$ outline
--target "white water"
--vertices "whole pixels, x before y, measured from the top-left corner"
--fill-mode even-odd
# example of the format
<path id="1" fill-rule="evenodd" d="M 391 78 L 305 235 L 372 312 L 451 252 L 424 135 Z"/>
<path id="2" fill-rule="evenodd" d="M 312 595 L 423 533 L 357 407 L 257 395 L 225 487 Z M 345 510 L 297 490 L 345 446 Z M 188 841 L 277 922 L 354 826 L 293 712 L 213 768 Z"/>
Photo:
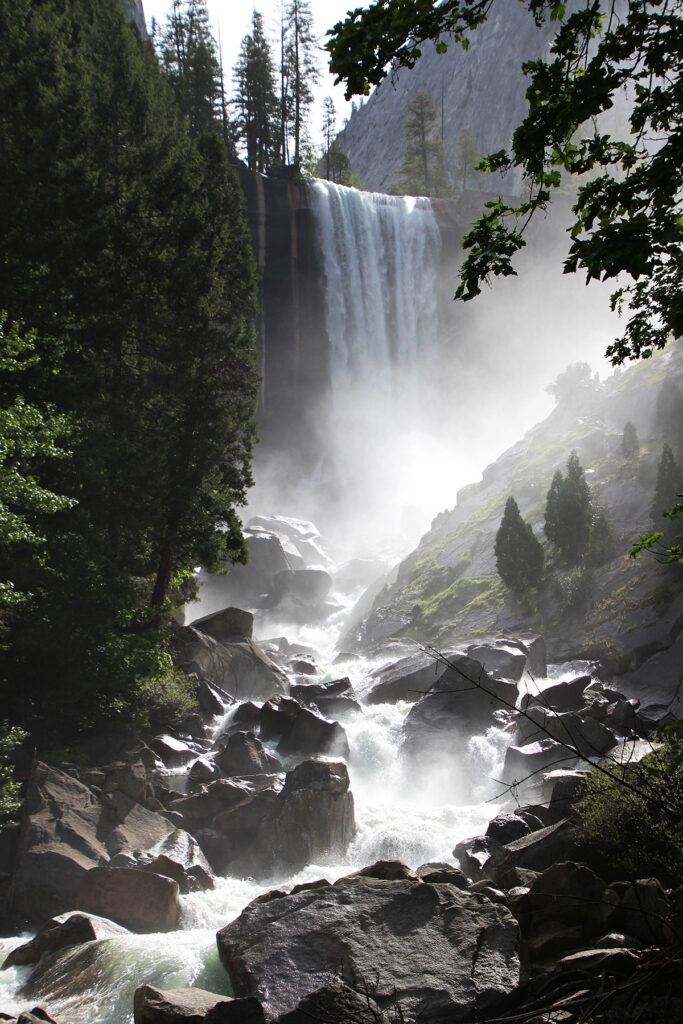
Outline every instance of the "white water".
<path id="1" fill-rule="evenodd" d="M 400 859 L 413 868 L 433 859 L 453 863 L 452 851 L 456 841 L 483 832 L 488 821 L 500 808 L 484 801 L 495 791 L 490 779 L 498 776 L 507 738 L 499 729 L 491 727 L 486 736 L 472 738 L 456 763 L 422 759 L 418 771 L 399 757 L 402 724 L 411 705 L 401 704 L 368 706 L 344 722 L 350 745 L 349 772 L 355 801 L 357 832 L 346 854 L 309 866 L 294 875 L 257 882 L 252 879 L 220 878 L 214 891 L 183 896 L 180 929 L 172 934 L 128 935 L 78 947 L 61 959 L 57 968 L 44 978 L 39 992 L 24 997 L 17 993 L 32 968 L 11 969 L 0 973 L 0 1010 L 11 1013 L 42 1004 L 58 1019 L 77 1024 L 123 1024 L 132 1020 L 133 994 L 142 983 L 164 988 L 195 986 L 230 995 L 229 981 L 216 955 L 215 932 L 237 916 L 246 904 L 262 892 L 324 877 L 331 881 L 378 859 Z M 344 665 L 360 694 L 366 688 L 369 673 L 378 663 L 359 661 Z M 316 635 L 331 657 L 334 651 L 330 633 L 317 626 Z M 321 678 L 339 678 L 339 666 L 326 665 L 321 657 Z M 293 642 L 311 640 L 311 630 L 287 631 Z M 0 940 L 0 958 L 23 939 Z"/>

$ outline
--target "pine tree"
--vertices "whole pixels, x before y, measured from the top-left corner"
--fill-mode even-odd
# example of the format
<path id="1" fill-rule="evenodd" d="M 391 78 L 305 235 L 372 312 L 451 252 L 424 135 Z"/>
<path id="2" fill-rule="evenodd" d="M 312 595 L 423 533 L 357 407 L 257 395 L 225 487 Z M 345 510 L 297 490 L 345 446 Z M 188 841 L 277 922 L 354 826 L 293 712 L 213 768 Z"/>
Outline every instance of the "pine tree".
<path id="1" fill-rule="evenodd" d="M 290 131 L 294 147 L 293 160 L 295 167 L 300 167 L 302 160 L 301 152 L 313 97 L 312 87 L 319 80 L 320 72 L 316 56 L 317 42 L 314 32 L 314 24 L 309 0 L 290 0 L 285 7 L 283 25 L 282 70 L 283 85 L 281 105 L 283 121 L 282 132 L 284 138 Z M 290 104 L 285 100 L 290 97 Z"/>
<path id="2" fill-rule="evenodd" d="M 253 408 L 257 385 L 254 361 L 255 274 L 239 189 L 217 133 L 209 133 L 193 144 L 151 50 L 143 45 L 116 0 L 0 0 L 0 56 L 12 73 L 0 77 L 0 172 L 7 201 L 0 210 L 0 292 L 13 322 L 30 309 L 39 357 L 26 394 L 72 416 L 71 457 L 55 472 L 47 464 L 40 485 L 78 503 L 41 523 L 50 569 L 47 575 L 28 558 L 18 566 L 17 589 L 36 595 L 13 624 L 10 647 L 3 654 L 6 689 L 24 719 L 52 729 L 67 717 L 85 727 L 106 716 L 144 714 L 171 677 L 166 623 L 169 591 L 198 565 L 244 556 L 244 547 L 234 509 L 248 487 Z M 69 703 L 53 690 L 55 676 L 69 685 Z"/>
<path id="3" fill-rule="evenodd" d="M 559 470 L 555 474 L 546 498 L 546 507 L 544 531 L 549 540 L 556 546 L 569 564 L 576 565 L 588 549 L 592 518 L 592 510 L 590 492 L 576 452 L 572 452 L 568 459 L 565 477 Z"/>
<path id="4" fill-rule="evenodd" d="M 437 115 L 434 102 L 426 91 L 418 91 L 406 105 L 405 128 L 407 143 L 405 155 L 401 167 L 398 188 L 408 195 L 438 196 L 448 194 L 449 188 L 445 177 L 444 166 L 445 156 L 443 142 L 436 130 Z"/>
<path id="5" fill-rule="evenodd" d="M 673 380 L 667 378 L 662 385 L 657 397 L 656 407 L 657 423 L 662 434 L 670 440 L 676 442 L 683 437 L 683 395 Z"/>
<path id="6" fill-rule="evenodd" d="M 522 519 L 518 506 L 514 498 L 510 496 L 507 500 L 501 523 L 496 535 L 494 548 L 498 573 L 505 584 L 516 593 L 521 593 L 538 584 L 543 575 L 544 556 L 542 546 L 534 534 L 531 526 Z"/>
<path id="7" fill-rule="evenodd" d="M 605 511 L 601 509 L 594 518 L 590 531 L 587 560 L 591 566 L 598 567 L 612 560 L 617 553 L 617 542 L 612 528 Z"/>
<path id="8" fill-rule="evenodd" d="M 460 131 L 456 145 L 456 151 L 455 155 L 457 168 L 461 177 L 463 190 L 467 190 L 467 180 L 468 172 L 472 171 L 479 161 L 480 157 L 473 134 L 470 129 L 465 127 Z"/>
<path id="9" fill-rule="evenodd" d="M 267 174 L 278 159 L 278 101 L 275 88 L 274 67 L 270 48 L 264 33 L 262 16 L 254 9 L 251 33 L 244 37 L 234 73 L 235 95 L 233 102 L 237 109 L 236 129 L 238 140 L 246 147 L 247 163 L 250 169 Z"/>
<path id="10" fill-rule="evenodd" d="M 322 127 L 325 150 L 326 174 L 327 180 L 331 180 L 331 152 L 334 139 L 336 120 L 336 111 L 334 103 L 331 97 L 327 96 L 324 100 L 323 107 L 323 120 Z"/>
<path id="11" fill-rule="evenodd" d="M 196 138 L 205 131 L 214 130 L 223 123 L 222 101 L 222 80 L 216 45 L 210 30 L 208 12 L 204 0 L 173 0 L 173 5 L 159 43 L 159 55 L 162 66 L 172 87 L 182 114 L 189 119 L 191 135 Z"/>
<path id="12" fill-rule="evenodd" d="M 633 458 L 639 453 L 640 445 L 635 426 L 630 420 L 625 425 L 622 437 L 621 447 L 622 453 L 625 458 Z"/>
<path id="13" fill-rule="evenodd" d="M 554 475 L 546 499 L 544 530 L 545 535 L 553 545 L 557 545 L 560 532 L 562 489 L 564 481 L 562 472 L 558 470 Z"/>
<path id="14" fill-rule="evenodd" d="M 676 462 L 671 448 L 667 442 L 663 445 L 662 455 L 658 467 L 657 478 L 651 511 L 651 517 L 658 530 L 661 530 L 665 537 L 667 543 L 676 531 L 674 524 L 662 518 L 676 504 L 678 496 L 683 490 L 683 476 Z"/>

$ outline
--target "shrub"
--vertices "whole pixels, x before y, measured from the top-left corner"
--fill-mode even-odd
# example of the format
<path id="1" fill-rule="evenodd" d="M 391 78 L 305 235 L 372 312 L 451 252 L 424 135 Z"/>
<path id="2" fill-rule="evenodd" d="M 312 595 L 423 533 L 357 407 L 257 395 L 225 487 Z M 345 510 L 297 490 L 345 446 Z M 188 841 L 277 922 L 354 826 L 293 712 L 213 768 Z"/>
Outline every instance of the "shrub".
<path id="1" fill-rule="evenodd" d="M 586 780 L 584 794 L 577 807 L 586 841 L 606 858 L 613 867 L 632 877 L 650 876 L 654 872 L 677 877 L 683 869 L 683 832 L 680 827 L 683 816 L 683 736 L 670 735 L 660 747 L 634 765 L 618 765 L 607 768 L 607 774 L 593 768 Z"/>

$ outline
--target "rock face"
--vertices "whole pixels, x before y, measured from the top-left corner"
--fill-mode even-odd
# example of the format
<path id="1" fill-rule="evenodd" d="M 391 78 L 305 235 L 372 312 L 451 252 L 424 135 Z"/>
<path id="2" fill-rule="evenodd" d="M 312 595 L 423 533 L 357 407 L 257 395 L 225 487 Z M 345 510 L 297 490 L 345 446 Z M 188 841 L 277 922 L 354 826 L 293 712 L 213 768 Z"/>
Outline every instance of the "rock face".
<path id="1" fill-rule="evenodd" d="M 10 891 L 10 906 L 14 915 L 42 925 L 47 917 L 74 909 L 81 879 L 86 871 L 107 863 L 116 855 L 126 853 L 136 859 L 138 852 L 162 847 L 174 834 L 185 849 L 197 848 L 191 837 L 177 831 L 171 823 L 158 813 L 148 810 L 119 789 L 99 799 L 91 789 L 62 771 L 36 762 L 28 782 L 15 868 Z"/>
<path id="2" fill-rule="evenodd" d="M 218 686 L 231 696 L 239 700 L 257 699 L 262 700 L 287 691 L 287 680 L 284 674 L 250 638 L 222 642 L 193 627 L 183 627 L 177 631 L 174 641 L 177 665 L 188 673 L 196 673 L 199 679 Z"/>
<path id="3" fill-rule="evenodd" d="M 518 925 L 506 909 L 447 884 L 432 885 L 406 880 L 389 881 L 359 876 L 340 880 L 334 885 L 249 905 L 238 919 L 217 934 L 219 954 L 238 996 L 255 996 L 262 1001 L 267 1017 L 292 1012 L 303 998 L 342 973 L 342 980 L 358 991 L 371 981 L 375 1000 L 382 1008 L 397 999 L 406 1021 L 434 1022 L 456 1019 L 494 1005 L 500 997 L 516 988 L 520 980 Z"/>
<path id="4" fill-rule="evenodd" d="M 180 909 L 178 883 L 169 877 L 133 868 L 113 868 L 105 866 L 88 870 L 81 879 L 76 900 L 78 909 L 106 917 L 135 932 L 148 933 L 173 931 L 177 926 Z"/>
<path id="5" fill-rule="evenodd" d="M 255 999 L 236 1000 L 198 988 L 160 990 L 146 984 L 136 990 L 134 998 L 134 1024 L 198 1024 L 205 1021 L 209 1024 L 264 1024 L 263 1010 Z"/>
<path id="6" fill-rule="evenodd" d="M 10 967 L 37 963 L 44 956 L 49 955 L 71 946 L 119 935 L 126 934 L 126 929 L 107 919 L 90 914 L 74 912 L 51 919 L 40 930 L 35 937 L 28 942 L 12 950 L 3 963 L 0 970 Z"/>

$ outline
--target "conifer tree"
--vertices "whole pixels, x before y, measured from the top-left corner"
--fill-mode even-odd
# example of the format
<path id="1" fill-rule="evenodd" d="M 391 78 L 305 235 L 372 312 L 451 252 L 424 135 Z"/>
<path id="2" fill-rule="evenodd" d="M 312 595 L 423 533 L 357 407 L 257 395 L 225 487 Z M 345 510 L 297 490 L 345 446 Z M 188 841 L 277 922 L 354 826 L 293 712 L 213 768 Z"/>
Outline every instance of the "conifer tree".
<path id="1" fill-rule="evenodd" d="M 405 155 L 400 170 L 398 189 L 408 195 L 438 196 L 448 194 L 449 188 L 445 177 L 444 166 L 445 156 L 443 142 L 436 129 L 437 116 L 434 102 L 427 92 L 421 90 L 412 97 L 406 106 L 405 129 L 407 144 Z"/>
<path id="2" fill-rule="evenodd" d="M 0 76 L 0 170 L 6 201 L 0 210 L 0 293 L 13 323 L 30 312 L 39 358 L 25 393 L 72 417 L 71 455 L 56 471 L 46 464 L 40 485 L 77 503 L 40 523 L 49 562 L 48 575 L 29 558 L 17 564 L 16 589 L 35 595 L 12 622 L 11 642 L 2 655 L 6 702 L 14 701 L 13 720 L 53 729 L 67 718 L 82 728 L 110 715 L 144 715 L 172 678 L 168 645 L 169 592 L 197 566 L 244 556 L 235 509 L 248 485 L 253 409 L 257 385 L 254 361 L 255 274 L 239 190 L 218 135 L 209 133 L 193 144 L 153 54 L 126 19 L 117 0 L 0 0 L 0 58 L 11 73 Z M 68 703 L 54 689 L 55 676 L 70 687 Z M 34 74 L 38 54 L 43 71 Z"/>
<path id="3" fill-rule="evenodd" d="M 604 510 L 600 509 L 594 518 L 590 531 L 587 559 L 590 565 L 594 567 L 598 567 L 613 559 L 617 553 L 617 544 L 614 532 Z"/>
<path id="4" fill-rule="evenodd" d="M 590 492 L 576 452 L 572 452 L 568 459 L 565 477 L 559 470 L 555 474 L 546 498 L 546 509 L 544 531 L 549 540 L 556 546 L 569 564 L 576 565 L 588 549 L 592 518 L 592 510 Z"/>
<path id="5" fill-rule="evenodd" d="M 322 127 L 325 150 L 326 176 L 327 180 L 331 180 L 331 152 L 334 139 L 336 120 L 336 111 L 334 103 L 331 97 L 327 96 L 324 100 L 323 107 L 323 120 Z"/>
<path id="6" fill-rule="evenodd" d="M 473 135 L 470 129 L 465 127 L 460 131 L 456 145 L 456 151 L 455 155 L 457 168 L 461 177 L 463 190 L 467 190 L 467 181 L 468 173 L 474 169 L 480 159 L 480 155 Z"/>
<path id="7" fill-rule="evenodd" d="M 238 139 L 246 148 L 247 164 L 250 169 L 267 174 L 277 160 L 278 150 L 278 102 L 275 86 L 274 67 L 270 48 L 264 32 L 262 15 L 254 9 L 252 20 L 252 31 L 244 37 L 234 75 L 236 90 L 233 102 L 237 109 L 236 130 Z"/>
<path id="8" fill-rule="evenodd" d="M 204 0 L 173 0 L 173 5 L 159 43 L 159 54 L 162 66 L 175 94 L 181 113 L 189 119 L 191 135 L 196 138 L 205 131 L 214 130 L 223 122 L 221 106 L 222 92 L 222 76 L 215 43 L 210 30 L 208 12 Z"/>
<path id="9" fill-rule="evenodd" d="M 505 584 L 516 593 L 521 593 L 538 584 L 543 576 L 544 556 L 542 546 L 534 534 L 531 526 L 522 519 L 518 506 L 514 498 L 510 496 L 507 500 L 501 523 L 496 535 L 494 548 L 498 573 Z"/>
<path id="10" fill-rule="evenodd" d="M 656 411 L 658 427 L 664 436 L 670 440 L 676 442 L 683 437 L 683 395 L 674 381 L 666 378 L 657 396 Z"/>
<path id="11" fill-rule="evenodd" d="M 662 531 L 667 542 L 676 531 L 676 527 L 669 521 L 663 518 L 672 508 L 676 504 L 678 496 L 683 490 L 683 476 L 676 462 L 671 448 L 667 442 L 663 445 L 662 455 L 658 467 L 657 478 L 651 511 L 651 517 L 658 529 Z"/>
<path id="12" fill-rule="evenodd" d="M 630 420 L 625 425 L 622 437 L 621 447 L 622 453 L 626 458 L 634 458 L 638 453 L 640 449 L 640 445 L 635 426 Z"/>
<path id="13" fill-rule="evenodd" d="M 294 147 L 293 162 L 296 168 L 302 164 L 302 148 L 313 98 L 312 86 L 319 80 L 320 72 L 316 52 L 317 46 L 310 0 L 288 0 L 283 14 L 282 79 L 282 92 L 281 105 L 283 138 L 290 132 Z"/>

